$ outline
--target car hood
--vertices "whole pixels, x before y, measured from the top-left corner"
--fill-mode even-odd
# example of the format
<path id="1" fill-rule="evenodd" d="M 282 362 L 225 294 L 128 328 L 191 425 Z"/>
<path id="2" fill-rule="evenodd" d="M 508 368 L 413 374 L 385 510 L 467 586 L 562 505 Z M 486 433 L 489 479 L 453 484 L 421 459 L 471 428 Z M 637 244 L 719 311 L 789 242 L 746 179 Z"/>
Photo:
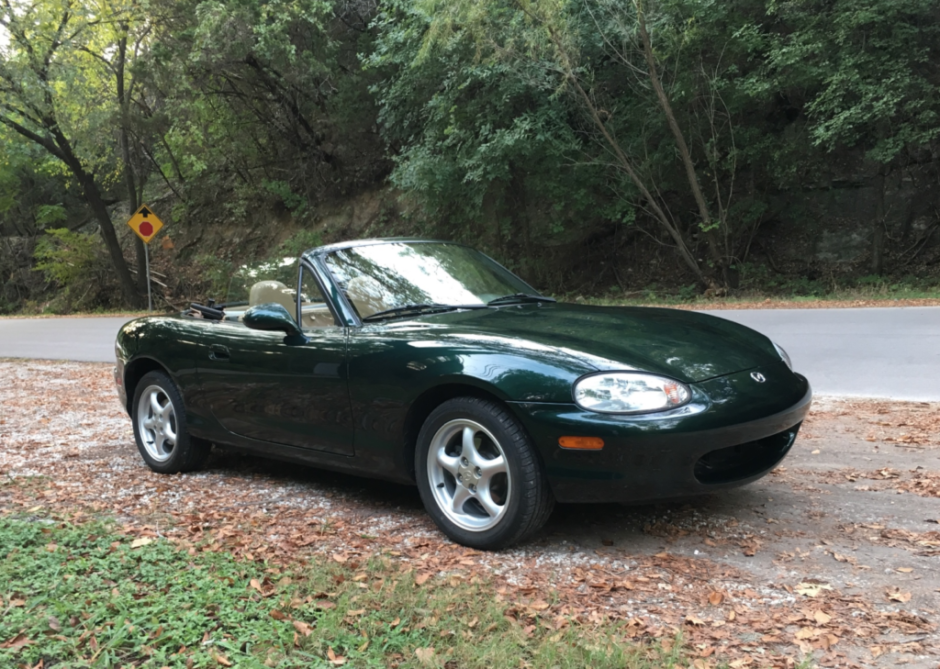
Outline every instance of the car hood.
<path id="1" fill-rule="evenodd" d="M 420 319 L 427 323 L 447 327 L 449 337 L 491 339 L 495 337 L 516 340 L 523 349 L 527 341 L 535 349 L 548 348 L 576 359 L 598 370 L 633 369 L 665 375 L 689 383 L 697 382 L 777 362 L 781 360 L 769 339 L 760 333 L 728 320 L 696 312 L 673 309 L 637 307 L 601 307 L 566 304 L 525 304 L 444 314 Z"/>

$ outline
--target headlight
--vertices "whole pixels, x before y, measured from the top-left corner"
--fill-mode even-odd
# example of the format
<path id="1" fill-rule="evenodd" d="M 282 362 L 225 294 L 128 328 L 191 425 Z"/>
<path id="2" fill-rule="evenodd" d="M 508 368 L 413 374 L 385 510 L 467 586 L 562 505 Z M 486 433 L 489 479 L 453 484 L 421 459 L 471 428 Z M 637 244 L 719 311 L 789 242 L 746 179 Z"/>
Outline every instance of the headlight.
<path id="1" fill-rule="evenodd" d="M 621 372 L 594 374 L 583 378 L 574 384 L 573 394 L 576 404 L 586 410 L 603 413 L 637 413 L 661 411 L 678 407 L 688 402 L 691 397 L 691 392 L 687 386 L 675 380 L 641 373 Z"/>
<path id="2" fill-rule="evenodd" d="M 788 367 L 792 372 L 793 370 L 792 363 L 790 358 L 786 351 L 780 346 L 776 342 L 772 342 L 777 352 Z"/>

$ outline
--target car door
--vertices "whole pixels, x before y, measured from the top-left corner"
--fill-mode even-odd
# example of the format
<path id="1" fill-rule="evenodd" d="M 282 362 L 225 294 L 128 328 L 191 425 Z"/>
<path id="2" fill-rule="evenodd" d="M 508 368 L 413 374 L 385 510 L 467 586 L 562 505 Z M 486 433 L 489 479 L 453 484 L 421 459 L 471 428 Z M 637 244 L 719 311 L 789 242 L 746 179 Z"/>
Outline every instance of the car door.
<path id="1" fill-rule="evenodd" d="M 295 307 L 306 341 L 287 338 L 283 332 L 253 330 L 236 321 L 221 321 L 216 326 L 215 335 L 205 347 L 199 363 L 199 375 L 205 398 L 214 416 L 225 429 L 237 435 L 260 441 L 353 456 L 353 424 L 350 411 L 346 367 L 346 328 L 337 325 L 311 267 L 301 267 L 300 292 L 289 290 L 296 301 Z"/>

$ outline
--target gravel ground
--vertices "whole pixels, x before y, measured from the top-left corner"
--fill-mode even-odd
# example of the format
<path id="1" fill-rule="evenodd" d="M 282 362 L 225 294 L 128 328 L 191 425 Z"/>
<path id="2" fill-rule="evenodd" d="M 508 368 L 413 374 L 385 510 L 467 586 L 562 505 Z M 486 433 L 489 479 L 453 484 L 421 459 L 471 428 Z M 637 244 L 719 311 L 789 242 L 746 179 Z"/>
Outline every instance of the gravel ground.
<path id="1" fill-rule="evenodd" d="M 116 516 L 129 534 L 170 537 L 193 550 L 229 550 L 248 559 L 297 564 L 324 558 L 342 562 L 378 553 L 390 555 L 431 585 L 480 576 L 492 582 L 508 616 L 522 624 L 617 624 L 635 639 L 671 638 L 680 630 L 699 667 L 793 666 L 809 654 L 819 666 L 885 666 L 938 667 L 940 648 L 936 623 L 940 606 L 940 432 L 938 404 L 819 399 L 791 456 L 768 477 L 742 489 L 679 503 L 636 506 L 602 505 L 560 505 L 544 530 L 528 544 L 498 553 L 479 553 L 447 542 L 424 514 L 416 489 L 215 451 L 203 473 L 161 477 L 145 468 L 135 448 L 130 422 L 115 399 L 109 365 L 31 361 L 0 361 L 0 477 L 0 513 L 45 510 L 79 519 L 91 514 Z"/>

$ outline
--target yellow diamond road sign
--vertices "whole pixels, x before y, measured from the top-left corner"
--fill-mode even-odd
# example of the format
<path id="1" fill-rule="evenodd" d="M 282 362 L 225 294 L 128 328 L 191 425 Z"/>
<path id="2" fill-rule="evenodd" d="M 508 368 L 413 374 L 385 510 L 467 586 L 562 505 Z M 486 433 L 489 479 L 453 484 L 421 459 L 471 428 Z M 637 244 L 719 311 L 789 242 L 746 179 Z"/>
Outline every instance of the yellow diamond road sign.
<path id="1" fill-rule="evenodd" d="M 163 226 L 162 222 L 146 205 L 142 205 L 126 224 L 139 236 L 144 243 L 149 243 Z"/>

